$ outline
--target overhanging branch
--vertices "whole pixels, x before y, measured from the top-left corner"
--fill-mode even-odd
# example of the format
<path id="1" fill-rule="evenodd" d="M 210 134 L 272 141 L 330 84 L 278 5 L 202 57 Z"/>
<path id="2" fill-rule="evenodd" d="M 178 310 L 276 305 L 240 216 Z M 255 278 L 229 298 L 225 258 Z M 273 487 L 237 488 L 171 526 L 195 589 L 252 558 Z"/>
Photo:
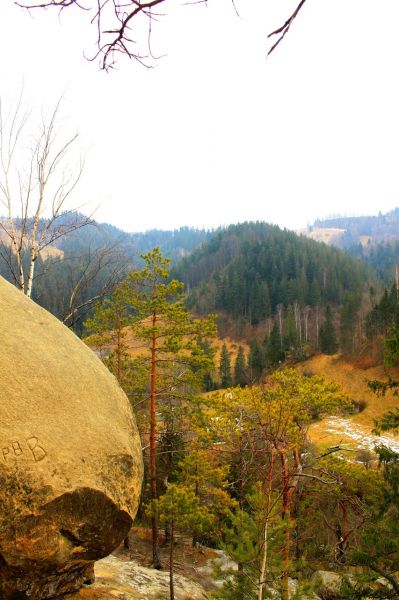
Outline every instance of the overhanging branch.
<path id="1" fill-rule="evenodd" d="M 268 56 L 273 52 L 283 39 L 288 32 L 294 20 L 295 20 L 306 1 L 307 0 L 301 0 L 294 11 L 291 15 L 285 22 L 284 24 L 269 34 L 268 38 L 275 36 L 279 36 L 277 40 L 273 45 L 268 52 Z"/>

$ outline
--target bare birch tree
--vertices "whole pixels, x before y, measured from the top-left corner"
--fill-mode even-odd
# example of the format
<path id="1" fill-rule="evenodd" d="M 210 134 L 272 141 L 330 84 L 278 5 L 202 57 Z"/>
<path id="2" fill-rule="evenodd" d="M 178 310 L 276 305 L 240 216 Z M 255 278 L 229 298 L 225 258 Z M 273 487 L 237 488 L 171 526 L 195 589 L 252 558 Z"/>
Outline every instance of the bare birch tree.
<path id="1" fill-rule="evenodd" d="M 89 217 L 85 217 L 67 208 L 67 201 L 79 181 L 82 171 L 82 162 L 71 168 L 69 160 L 69 154 L 77 138 L 77 134 L 62 140 L 58 128 L 60 101 L 56 104 L 49 118 L 43 117 L 37 133 L 31 132 L 32 122 L 31 114 L 23 110 L 21 93 L 15 109 L 5 114 L 0 100 L 0 216 L 0 256 L 7 266 L 13 282 L 23 293 L 30 297 L 35 277 L 35 268 L 38 257 L 45 258 L 49 248 L 61 237 L 92 222 Z"/>

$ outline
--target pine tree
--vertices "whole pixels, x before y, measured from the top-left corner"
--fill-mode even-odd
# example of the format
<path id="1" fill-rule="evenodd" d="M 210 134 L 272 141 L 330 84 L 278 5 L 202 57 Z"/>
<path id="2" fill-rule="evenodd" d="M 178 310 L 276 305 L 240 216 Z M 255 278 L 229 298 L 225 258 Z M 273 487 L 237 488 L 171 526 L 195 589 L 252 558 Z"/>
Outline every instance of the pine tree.
<path id="1" fill-rule="evenodd" d="M 265 364 L 264 356 L 261 348 L 257 340 L 255 338 L 250 345 L 250 351 L 248 359 L 248 367 L 250 375 L 251 380 L 254 381 L 258 380 L 261 377 Z"/>
<path id="2" fill-rule="evenodd" d="M 234 385 L 239 386 L 244 386 L 248 383 L 248 379 L 246 373 L 246 362 L 243 347 L 239 346 L 234 368 Z"/>
<path id="3" fill-rule="evenodd" d="M 350 356 L 354 355 L 356 348 L 356 329 L 358 313 L 360 307 L 361 295 L 357 293 L 347 293 L 344 299 L 341 311 L 340 338 L 340 345 L 343 353 Z"/>
<path id="4" fill-rule="evenodd" d="M 227 388 L 232 386 L 231 366 L 230 357 L 225 343 L 223 345 L 221 353 L 219 370 L 220 374 L 221 388 Z"/>
<path id="5" fill-rule="evenodd" d="M 128 351 L 127 339 L 127 329 L 131 322 L 131 315 L 129 311 L 129 304 L 126 292 L 122 287 L 118 287 L 113 293 L 111 297 L 96 307 L 92 318 L 85 322 L 85 328 L 87 333 L 92 334 L 87 340 L 88 345 L 93 347 L 104 357 L 103 361 L 127 394 L 130 390 L 129 374 L 131 363 Z"/>
<path id="6" fill-rule="evenodd" d="M 171 484 L 164 495 L 160 497 L 157 508 L 161 523 L 162 522 L 171 524 L 171 534 L 169 556 L 169 600 L 175 600 L 174 585 L 174 560 L 175 530 L 177 529 L 182 532 L 193 531 L 199 532 L 209 530 L 212 524 L 212 515 L 208 511 L 206 507 L 200 506 L 200 501 L 193 491 L 183 485 Z"/>
<path id="7" fill-rule="evenodd" d="M 325 316 L 325 320 L 320 329 L 319 337 L 320 347 L 321 350 L 324 354 L 331 355 L 336 353 L 338 349 L 338 346 L 334 324 L 333 325 L 332 312 L 330 306 L 327 306 Z"/>
<path id="8" fill-rule="evenodd" d="M 299 339 L 297 331 L 293 307 L 290 304 L 287 308 L 287 312 L 285 322 L 285 331 L 284 346 L 286 351 L 293 353 L 295 352 L 299 344 Z"/>
<path id="9" fill-rule="evenodd" d="M 277 322 L 275 321 L 269 338 L 266 340 L 265 347 L 265 352 L 266 366 L 270 367 L 277 364 L 284 359 L 284 354 L 281 349 L 281 342 L 280 337 L 279 326 Z"/>
<path id="10" fill-rule="evenodd" d="M 149 466 L 147 475 L 149 480 L 152 505 L 152 544 L 153 564 L 154 568 L 160 568 L 158 532 L 157 502 L 157 449 L 159 441 L 159 422 L 161 416 L 164 429 L 164 443 L 169 447 L 175 438 L 174 433 L 176 420 L 182 417 L 180 409 L 194 388 L 201 389 L 205 372 L 211 368 L 212 362 L 199 341 L 215 335 L 216 329 L 213 316 L 205 320 L 193 319 L 185 308 L 183 292 L 183 283 L 176 280 L 169 280 L 169 260 L 164 258 L 157 247 L 150 252 L 143 255 L 144 267 L 139 271 L 131 273 L 118 287 L 118 296 L 123 298 L 129 318 L 128 324 L 135 340 L 144 351 L 136 360 L 143 374 L 144 385 L 141 390 L 140 404 L 144 403 L 148 404 L 149 438 Z M 170 448 L 171 457 L 174 449 Z"/>
<path id="11" fill-rule="evenodd" d="M 206 356 L 208 357 L 211 365 L 211 368 L 204 373 L 203 386 L 204 391 L 208 392 L 216 389 L 214 378 L 214 363 L 215 351 L 207 339 L 199 339 L 198 342 Z"/>

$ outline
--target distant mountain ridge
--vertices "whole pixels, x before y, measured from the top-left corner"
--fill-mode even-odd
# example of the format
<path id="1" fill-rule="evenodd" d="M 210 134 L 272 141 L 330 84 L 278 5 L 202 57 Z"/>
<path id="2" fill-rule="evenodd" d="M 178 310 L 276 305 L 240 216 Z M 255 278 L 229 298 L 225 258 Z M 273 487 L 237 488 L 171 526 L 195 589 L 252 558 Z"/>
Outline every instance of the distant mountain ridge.
<path id="1" fill-rule="evenodd" d="M 399 265 L 399 207 L 387 213 L 368 216 L 346 217 L 336 217 L 323 220 L 319 219 L 311 226 L 299 232 L 312 239 L 343 249 L 352 255 L 373 268 L 380 279 L 386 284 L 396 279 L 396 271 Z"/>
<path id="2" fill-rule="evenodd" d="M 149 251 L 155 246 L 159 246 L 162 253 L 174 263 L 186 256 L 202 243 L 211 238 L 214 232 L 187 227 L 182 227 L 172 231 L 152 230 L 141 233 L 127 233 L 110 224 L 101 224 L 94 222 L 61 236 L 41 252 L 37 258 L 32 293 L 32 299 L 62 320 L 77 322 L 76 307 L 81 305 L 79 327 L 91 306 L 91 299 L 100 297 L 109 293 L 115 283 L 130 270 L 139 266 L 141 262 L 140 255 Z M 0 237 L 0 275 L 14 284 L 14 276 L 17 271 L 16 258 L 7 236 Z M 23 227 L 16 219 L 15 226 L 27 232 L 24 237 L 22 260 L 26 260 L 30 250 L 29 222 Z M 74 212 L 59 216 L 58 227 L 69 220 L 82 223 L 86 218 L 78 213 Z M 39 224 L 39 228 L 45 228 L 48 223 L 44 218 Z"/>
<path id="3" fill-rule="evenodd" d="M 399 239 L 399 208 L 396 208 L 385 214 L 379 213 L 378 215 L 349 217 L 344 216 L 325 219 L 318 219 L 310 226 L 299 232 L 310 238 L 343 248 L 348 248 L 360 244 L 364 247 L 374 244 L 392 242 Z"/>
<path id="4" fill-rule="evenodd" d="M 202 243 L 210 239 L 215 232 L 211 230 L 199 229 L 193 227 L 185 226 L 172 230 L 162 230 L 154 229 L 143 232 L 127 232 L 107 223 L 98 223 L 94 222 L 92 226 L 80 230 L 77 234 L 60 240 L 58 246 L 62 251 L 67 247 L 79 245 L 90 245 L 94 247 L 100 247 L 106 243 L 110 243 L 118 245 L 127 257 L 135 261 L 139 260 L 139 255 L 149 251 L 156 246 L 160 247 L 162 253 L 174 262 L 190 253 Z"/>

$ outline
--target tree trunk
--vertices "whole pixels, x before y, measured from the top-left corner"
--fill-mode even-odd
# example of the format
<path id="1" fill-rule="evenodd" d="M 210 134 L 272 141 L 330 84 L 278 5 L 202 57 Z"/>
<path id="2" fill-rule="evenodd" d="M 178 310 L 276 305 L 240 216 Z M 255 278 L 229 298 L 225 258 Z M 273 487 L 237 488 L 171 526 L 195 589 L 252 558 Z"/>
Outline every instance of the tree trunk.
<path id="1" fill-rule="evenodd" d="M 152 315 L 152 320 L 153 332 L 151 344 L 151 376 L 150 399 L 150 461 L 149 470 L 151 490 L 152 508 L 152 561 L 154 569 L 162 569 L 159 556 L 159 547 L 158 518 L 156 504 L 157 496 L 156 473 L 156 335 L 155 335 L 156 317 L 155 310 Z"/>
<path id="2" fill-rule="evenodd" d="M 280 350 L 282 353 L 283 349 L 283 344 L 282 325 L 282 305 L 278 305 L 277 308 L 279 324 L 280 344 Z"/>
<path id="3" fill-rule="evenodd" d="M 259 573 L 258 596 L 258 600 L 263 600 L 263 592 L 265 584 L 266 569 L 268 556 L 268 534 L 272 493 L 273 472 L 274 464 L 274 453 L 272 449 L 271 453 L 267 479 L 267 492 L 266 497 L 265 518 L 265 522 L 263 536 L 262 558 Z"/>
<path id="4" fill-rule="evenodd" d="M 170 594 L 170 600 L 174 600 L 175 596 L 174 595 L 174 582 L 173 575 L 174 567 L 173 563 L 174 557 L 173 559 L 174 545 L 174 522 L 172 519 L 171 524 L 171 539 L 170 543 L 169 566 L 169 572 Z"/>
<path id="5" fill-rule="evenodd" d="M 284 522 L 284 537 L 283 560 L 283 571 L 282 576 L 284 585 L 283 596 L 284 600 L 289 600 L 289 583 L 288 579 L 289 575 L 290 534 L 290 511 L 289 480 L 289 469 L 287 457 L 285 451 L 281 450 L 279 452 L 282 469 L 282 476 L 283 484 L 282 499 L 283 503 L 282 512 L 282 519 Z"/>
<path id="6" fill-rule="evenodd" d="M 35 267 L 37 256 L 36 250 L 35 247 L 32 247 L 31 251 L 29 269 L 26 285 L 26 292 L 25 290 L 26 295 L 30 298 L 32 293 L 32 289 L 34 276 Z"/>
<path id="7" fill-rule="evenodd" d="M 116 357 L 117 361 L 117 379 L 120 384 L 121 384 L 121 330 L 118 322 L 117 337 Z"/>
<path id="8" fill-rule="evenodd" d="M 171 541 L 171 523 L 170 521 L 166 521 L 165 523 L 164 530 L 164 540 L 162 544 L 162 547 L 170 543 Z"/>
<path id="9" fill-rule="evenodd" d="M 296 490 L 299 482 L 300 473 L 302 472 L 302 466 L 300 460 L 300 455 L 298 449 L 294 448 L 293 453 L 294 463 L 296 470 L 296 474 L 290 477 L 288 460 L 285 450 L 280 448 L 279 453 L 282 466 L 283 491 L 282 496 L 283 503 L 282 518 L 285 522 L 284 527 L 284 538 L 285 540 L 283 552 L 283 558 L 284 568 L 283 572 L 284 590 L 284 600 L 289 600 L 289 565 L 291 542 L 290 522 L 292 497 Z"/>
<path id="10" fill-rule="evenodd" d="M 195 483 L 195 495 L 198 499 L 199 493 L 198 478 L 196 478 Z M 195 533 L 194 532 L 192 539 L 192 547 L 195 548 L 197 547 L 197 537 Z M 196 475 L 198 472 L 198 466 L 196 463 Z"/>
<path id="11" fill-rule="evenodd" d="M 335 554 L 336 561 L 340 564 L 344 564 L 346 561 L 344 542 L 343 534 L 342 530 L 341 525 L 338 521 L 335 527 L 335 532 L 337 539 L 336 549 Z"/>

